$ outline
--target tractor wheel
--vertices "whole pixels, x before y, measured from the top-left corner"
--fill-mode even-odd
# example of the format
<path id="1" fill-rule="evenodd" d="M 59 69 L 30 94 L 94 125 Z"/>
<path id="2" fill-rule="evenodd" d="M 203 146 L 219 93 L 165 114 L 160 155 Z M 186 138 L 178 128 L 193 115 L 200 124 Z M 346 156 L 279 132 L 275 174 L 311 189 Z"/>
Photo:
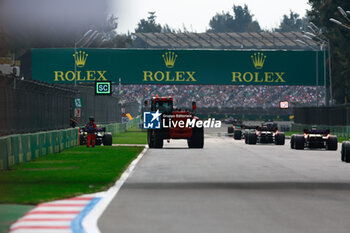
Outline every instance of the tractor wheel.
<path id="1" fill-rule="evenodd" d="M 342 157 L 344 162 L 349 163 L 350 161 L 350 141 L 345 141 L 344 143 L 343 141 L 342 148 Z"/>
<path id="2" fill-rule="evenodd" d="M 294 148 L 298 150 L 303 150 L 305 145 L 304 144 L 304 139 L 303 135 L 295 135 L 295 141 Z"/>
<path id="3" fill-rule="evenodd" d="M 285 143 L 285 135 L 284 133 L 280 133 L 276 135 L 275 136 L 275 144 L 278 145 L 284 145 Z"/>
<path id="4" fill-rule="evenodd" d="M 188 140 L 188 144 L 189 148 L 203 148 L 204 146 L 204 131 L 203 127 L 201 128 L 193 128 L 192 135 L 193 136 L 189 139 Z"/>
<path id="5" fill-rule="evenodd" d="M 159 130 L 154 130 L 154 148 L 163 148 L 163 141 L 162 132 Z"/>
<path id="6" fill-rule="evenodd" d="M 250 132 L 248 135 L 248 141 L 247 139 L 248 144 L 251 144 L 252 145 L 257 143 L 257 136 L 254 132 Z"/>
<path id="7" fill-rule="evenodd" d="M 331 135 L 327 141 L 326 142 L 326 150 L 337 150 L 338 146 L 337 136 Z"/>
<path id="8" fill-rule="evenodd" d="M 241 140 L 242 138 L 242 131 L 240 130 L 234 130 L 234 139 L 237 140 Z"/>
<path id="9" fill-rule="evenodd" d="M 112 146 L 112 134 L 104 134 L 103 139 L 103 145 L 106 146 Z"/>
<path id="10" fill-rule="evenodd" d="M 295 136 L 297 135 L 293 134 L 291 137 L 290 144 L 291 149 L 295 149 Z"/>
<path id="11" fill-rule="evenodd" d="M 234 131 L 232 126 L 230 126 L 229 128 L 228 126 L 227 132 L 228 134 L 232 134 Z"/>
<path id="12" fill-rule="evenodd" d="M 155 148 L 154 132 L 154 130 L 149 130 L 151 129 L 147 130 L 147 139 L 149 148 Z"/>

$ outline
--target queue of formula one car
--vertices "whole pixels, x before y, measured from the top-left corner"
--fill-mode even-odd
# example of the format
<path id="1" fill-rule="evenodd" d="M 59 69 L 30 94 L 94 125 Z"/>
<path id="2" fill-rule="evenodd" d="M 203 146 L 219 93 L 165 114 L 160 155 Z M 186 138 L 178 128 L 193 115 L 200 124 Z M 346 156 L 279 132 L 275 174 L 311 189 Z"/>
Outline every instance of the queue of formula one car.
<path id="1" fill-rule="evenodd" d="M 285 145 L 285 140 L 286 138 L 284 132 L 280 132 L 277 123 L 271 122 L 264 122 L 259 125 L 245 125 L 242 120 L 236 119 L 230 119 L 225 123 L 233 125 L 227 128 L 227 134 L 233 137 L 234 140 L 239 140 L 244 139 L 245 143 L 250 145 L 261 144 L 266 144 Z M 314 128 L 310 129 L 304 129 L 304 134 L 293 134 L 290 138 L 290 148 L 298 150 L 311 149 L 323 149 L 336 151 L 338 148 L 338 139 L 336 135 L 331 135 L 329 129 L 319 129 Z M 96 145 L 112 146 L 112 135 L 110 132 L 106 132 L 106 128 L 102 127 L 98 128 L 94 121 L 94 117 L 90 117 L 87 125 L 79 130 L 79 144 L 93 147 Z M 341 150 L 341 161 L 348 163 L 350 163 L 350 141 L 346 141 L 342 143 Z"/>
<path id="2" fill-rule="evenodd" d="M 244 124 L 242 120 L 232 119 L 224 123 L 232 124 L 232 126 L 228 126 L 227 131 L 227 135 L 233 137 L 234 140 L 239 140 L 243 139 L 245 142 L 245 144 L 255 145 L 256 144 L 266 144 L 268 143 L 278 145 L 285 145 L 285 136 L 284 132 L 280 132 L 277 123 L 271 122 L 264 122 L 260 125 L 248 125 Z M 336 151 L 338 148 L 338 139 L 336 135 L 331 135 L 330 129 L 319 129 L 313 128 L 311 129 L 304 129 L 304 134 L 293 134 L 290 138 L 290 148 L 295 150 L 314 149 L 323 149 L 332 151 Z M 348 163 L 350 163 L 350 141 L 344 141 L 341 146 L 341 161 Z"/>
<path id="3" fill-rule="evenodd" d="M 253 144 L 262 143 L 260 144 L 267 143 L 273 143 L 277 145 L 285 145 L 285 136 L 283 132 L 279 132 L 277 124 L 272 122 L 263 122 L 260 126 L 252 125 L 246 125 L 241 122 L 243 121 L 235 120 L 232 126 L 228 126 L 228 135 L 233 135 L 234 140 L 239 140 L 244 139 L 246 144 Z"/>

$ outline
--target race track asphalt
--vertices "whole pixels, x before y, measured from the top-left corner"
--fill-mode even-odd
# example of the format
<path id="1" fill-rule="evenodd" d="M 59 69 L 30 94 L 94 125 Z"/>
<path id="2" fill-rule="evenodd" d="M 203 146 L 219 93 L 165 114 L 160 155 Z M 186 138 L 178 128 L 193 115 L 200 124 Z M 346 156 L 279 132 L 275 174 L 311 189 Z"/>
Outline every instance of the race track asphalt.
<path id="1" fill-rule="evenodd" d="M 295 151 L 290 149 L 288 140 L 284 146 L 266 145 L 247 145 L 242 141 L 235 141 L 230 137 L 216 136 L 217 129 L 214 134 L 205 135 L 205 149 L 188 149 L 185 140 L 174 141 L 165 144 L 165 149 L 149 149 L 126 182 L 100 218 L 98 225 L 102 233 L 120 232 L 125 233 L 238 233 L 291 233 L 350 232 L 350 165 L 340 162 L 340 148 L 336 151 L 314 150 Z"/>

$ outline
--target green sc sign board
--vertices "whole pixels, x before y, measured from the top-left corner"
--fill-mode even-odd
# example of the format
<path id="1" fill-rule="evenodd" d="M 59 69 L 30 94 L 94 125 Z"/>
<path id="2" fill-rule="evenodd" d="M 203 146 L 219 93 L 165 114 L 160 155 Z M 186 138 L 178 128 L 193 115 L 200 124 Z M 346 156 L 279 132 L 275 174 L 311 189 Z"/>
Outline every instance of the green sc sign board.
<path id="1" fill-rule="evenodd" d="M 110 81 L 96 81 L 95 84 L 95 95 L 111 95 L 112 93 L 112 82 Z"/>

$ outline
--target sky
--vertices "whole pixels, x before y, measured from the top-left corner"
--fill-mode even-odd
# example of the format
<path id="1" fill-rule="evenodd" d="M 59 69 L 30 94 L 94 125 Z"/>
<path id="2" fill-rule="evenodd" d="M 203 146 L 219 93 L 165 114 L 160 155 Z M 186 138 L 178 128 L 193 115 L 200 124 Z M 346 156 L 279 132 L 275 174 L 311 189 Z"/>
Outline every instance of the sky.
<path id="1" fill-rule="evenodd" d="M 133 32 L 141 18 L 147 18 L 148 12 L 155 11 L 157 16 L 157 23 L 163 24 L 169 24 L 170 27 L 176 29 L 183 29 L 184 24 L 189 31 L 202 32 L 209 28 L 209 21 L 215 14 L 223 11 L 232 13 L 232 8 L 233 4 L 242 6 L 246 3 L 252 14 L 255 14 L 254 19 L 258 21 L 262 29 L 269 29 L 278 27 L 284 14 L 289 14 L 290 10 L 297 13 L 303 17 L 306 13 L 311 7 L 307 4 L 308 0 L 225 0 L 138 0 L 122 0 L 118 1 L 112 0 L 112 5 L 111 7 L 112 13 L 119 17 L 119 23 L 117 31 L 121 33 Z"/>

